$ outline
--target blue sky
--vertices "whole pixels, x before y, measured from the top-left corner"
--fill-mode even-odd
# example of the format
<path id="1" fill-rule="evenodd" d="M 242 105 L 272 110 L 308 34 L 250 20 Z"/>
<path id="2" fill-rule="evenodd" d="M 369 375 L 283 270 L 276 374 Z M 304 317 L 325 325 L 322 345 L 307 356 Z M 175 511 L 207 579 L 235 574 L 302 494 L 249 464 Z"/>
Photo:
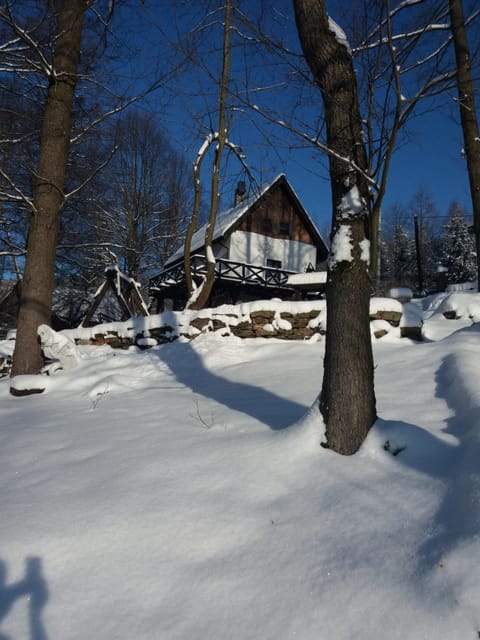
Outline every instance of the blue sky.
<path id="1" fill-rule="evenodd" d="M 438 209 L 440 215 L 445 215 L 451 202 L 455 199 L 470 212 L 471 203 L 465 159 L 460 155 L 463 144 L 460 127 L 444 114 L 438 114 L 423 118 L 416 123 L 417 132 L 413 140 L 396 151 L 391 167 L 387 193 L 384 204 L 384 212 L 396 202 L 406 205 L 419 189 L 425 188 L 432 198 Z M 287 161 L 286 172 L 306 208 L 322 228 L 329 222 L 331 212 L 330 189 L 326 172 L 317 177 L 312 176 L 308 168 L 308 154 L 304 153 L 299 162 Z"/>
<path id="2" fill-rule="evenodd" d="M 457 199 L 467 210 L 471 210 L 466 164 L 461 154 L 463 143 L 453 94 L 445 97 L 442 107 L 409 122 L 409 141 L 396 151 L 390 172 L 387 194 L 384 203 L 384 213 L 395 202 L 405 205 L 421 187 L 428 192 L 441 215 L 445 215 L 451 202 Z M 318 151 L 307 147 L 294 136 L 239 107 L 237 102 L 230 139 L 242 146 L 248 165 L 259 182 L 268 181 L 281 172 L 285 172 L 306 208 L 323 232 L 327 227 L 331 216 L 330 190 L 325 160 Z M 213 12 L 208 28 L 202 29 L 195 45 L 195 54 L 204 69 L 194 65 L 180 73 L 164 95 L 158 95 L 150 106 L 158 110 L 160 120 L 168 126 L 173 142 L 193 160 L 210 126 L 215 127 L 216 88 L 205 72 L 205 68 L 214 76 L 219 76 L 221 60 L 219 49 L 222 34 L 220 24 L 212 26 L 218 16 Z M 287 120 L 294 111 L 297 124 L 303 118 L 308 119 L 309 133 L 315 132 L 315 120 L 321 112 L 321 96 L 315 88 L 302 89 L 292 75 L 288 65 L 257 57 L 240 43 L 234 51 L 232 78 L 242 92 L 248 84 L 253 100 L 277 117 Z M 158 36 L 161 31 L 174 41 L 176 33 L 173 25 L 175 21 L 185 31 L 197 24 L 203 14 L 203 5 L 185 5 L 186 12 L 173 15 L 174 9 L 158 14 L 158 6 L 164 2 L 151 0 L 152 16 L 152 29 L 145 41 L 144 51 L 153 62 L 158 54 Z M 282 33 L 285 42 L 298 52 L 299 45 L 294 22 L 291 0 L 279 0 L 274 4 L 244 0 L 241 4 L 245 11 L 254 12 L 264 6 L 262 17 Z M 222 206 L 230 205 L 236 179 L 243 178 L 239 164 L 229 159 L 224 168 L 225 182 Z M 280 79 L 281 88 L 255 94 L 255 88 L 270 81 L 274 84 Z M 329 8 L 335 13 L 343 2 L 331 3 Z M 208 184 L 208 168 L 203 177 Z M 212 3 L 212 7 L 218 7 L 219 3 Z"/>
<path id="3" fill-rule="evenodd" d="M 422 116 L 412 122 L 410 140 L 397 148 L 392 162 L 383 210 L 385 213 L 395 202 L 405 206 L 420 189 L 425 189 L 437 207 L 439 216 L 445 216 L 452 201 L 458 201 L 467 211 L 471 211 L 471 204 L 466 163 L 461 153 L 463 143 L 461 127 L 445 109 Z M 284 172 L 299 196 L 303 204 L 323 233 L 327 229 L 331 218 L 331 197 L 326 158 L 315 148 L 286 149 L 276 138 L 283 135 L 281 129 L 272 138 L 272 148 L 268 149 L 268 140 L 256 139 L 257 132 L 246 126 L 240 127 L 239 136 L 249 165 L 259 181 L 268 181 L 280 172 Z M 233 178 L 226 183 L 223 205 L 229 206 L 235 183 Z M 227 171 L 231 171 L 234 177 L 240 166 L 230 159 L 227 164 Z M 194 149 L 198 148 L 199 142 L 193 141 L 189 152 L 194 156 Z"/>
<path id="4" fill-rule="evenodd" d="M 397 150 L 391 167 L 387 193 L 384 203 L 384 212 L 396 202 L 406 205 L 419 189 L 424 188 L 429 193 L 438 209 L 439 215 L 445 215 L 451 202 L 455 200 L 471 212 L 471 203 L 466 163 L 461 153 L 463 142 L 461 128 L 447 113 L 440 112 L 423 116 L 416 121 L 414 126 L 415 130 L 412 140 Z M 321 227 L 331 218 L 330 190 L 327 177 L 315 181 L 305 168 L 292 162 L 288 174 L 305 206 Z"/>

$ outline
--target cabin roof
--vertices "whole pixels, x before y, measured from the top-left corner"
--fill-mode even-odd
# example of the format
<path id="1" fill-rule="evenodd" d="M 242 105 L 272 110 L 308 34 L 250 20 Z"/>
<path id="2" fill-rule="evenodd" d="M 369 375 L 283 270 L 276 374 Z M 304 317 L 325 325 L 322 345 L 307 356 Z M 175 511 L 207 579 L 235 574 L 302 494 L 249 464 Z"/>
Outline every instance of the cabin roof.
<path id="1" fill-rule="evenodd" d="M 269 182 L 259 187 L 255 193 L 249 196 L 237 205 L 218 213 L 213 236 L 214 241 L 219 239 L 227 234 L 236 222 L 240 220 L 268 191 L 282 182 L 287 186 L 309 224 L 314 235 L 317 236 L 319 242 L 325 244 L 318 229 L 313 221 L 304 208 L 295 192 L 286 178 L 285 174 L 280 174 Z M 204 246 L 205 240 L 205 234 L 208 222 L 195 232 L 192 238 L 191 245 L 191 251 L 192 253 Z M 168 266 L 183 257 L 184 253 L 184 248 L 182 245 L 178 250 L 167 259 L 164 266 Z"/>

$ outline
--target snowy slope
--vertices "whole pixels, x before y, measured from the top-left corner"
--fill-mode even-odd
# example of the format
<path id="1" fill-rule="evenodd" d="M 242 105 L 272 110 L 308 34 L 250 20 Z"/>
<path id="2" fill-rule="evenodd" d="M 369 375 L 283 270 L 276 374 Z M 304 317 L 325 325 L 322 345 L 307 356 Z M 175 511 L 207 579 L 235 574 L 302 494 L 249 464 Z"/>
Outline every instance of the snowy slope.
<path id="1" fill-rule="evenodd" d="M 480 573 L 477 560 L 480 550 L 480 445 L 479 330 L 469 321 L 448 321 L 434 311 L 434 302 L 425 312 L 427 341 L 416 344 L 390 334 L 375 343 L 376 385 L 379 419 L 359 454 L 346 459 L 319 447 L 323 429 L 316 411 L 309 412 L 321 386 L 323 342 L 286 342 L 201 336 L 191 343 L 177 342 L 142 352 L 83 347 L 80 367 L 50 376 L 46 393 L 21 399 L 8 395 L 8 380 L 0 380 L 0 638 L 61 640 L 165 639 L 172 640 L 289 640 L 475 639 L 480 629 Z M 7 571 L 2 587 L 1 566 Z"/>

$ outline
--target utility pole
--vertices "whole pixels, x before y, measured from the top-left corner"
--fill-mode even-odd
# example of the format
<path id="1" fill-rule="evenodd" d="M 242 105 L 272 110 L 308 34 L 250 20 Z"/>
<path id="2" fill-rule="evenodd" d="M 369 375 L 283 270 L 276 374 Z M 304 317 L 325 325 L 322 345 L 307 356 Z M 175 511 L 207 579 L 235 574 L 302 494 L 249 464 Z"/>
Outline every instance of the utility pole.
<path id="1" fill-rule="evenodd" d="M 423 290 L 423 277 L 421 255 L 420 237 L 418 221 L 418 216 L 414 214 L 415 245 L 416 251 L 417 270 L 418 278 L 418 283 L 419 295 L 421 295 Z"/>

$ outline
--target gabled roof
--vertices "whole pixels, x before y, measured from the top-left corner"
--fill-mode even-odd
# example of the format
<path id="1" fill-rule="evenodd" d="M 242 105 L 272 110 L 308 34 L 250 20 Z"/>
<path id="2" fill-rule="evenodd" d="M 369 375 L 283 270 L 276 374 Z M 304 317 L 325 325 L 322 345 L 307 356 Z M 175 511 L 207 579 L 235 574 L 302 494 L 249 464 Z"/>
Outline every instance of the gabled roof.
<path id="1" fill-rule="evenodd" d="M 285 174 L 280 174 L 271 181 L 263 185 L 253 194 L 245 199 L 239 204 L 217 214 L 217 217 L 213 237 L 213 241 L 220 239 L 228 233 L 236 222 L 240 220 L 265 194 L 280 183 L 284 182 L 293 197 L 297 202 L 313 235 L 317 237 L 319 241 L 325 244 L 316 226 L 301 204 L 299 199 L 286 178 Z M 207 223 L 197 230 L 192 237 L 191 248 L 192 253 L 204 246 Z M 169 257 L 165 264 L 167 266 L 182 258 L 184 254 L 184 248 L 182 245 L 173 255 Z"/>

